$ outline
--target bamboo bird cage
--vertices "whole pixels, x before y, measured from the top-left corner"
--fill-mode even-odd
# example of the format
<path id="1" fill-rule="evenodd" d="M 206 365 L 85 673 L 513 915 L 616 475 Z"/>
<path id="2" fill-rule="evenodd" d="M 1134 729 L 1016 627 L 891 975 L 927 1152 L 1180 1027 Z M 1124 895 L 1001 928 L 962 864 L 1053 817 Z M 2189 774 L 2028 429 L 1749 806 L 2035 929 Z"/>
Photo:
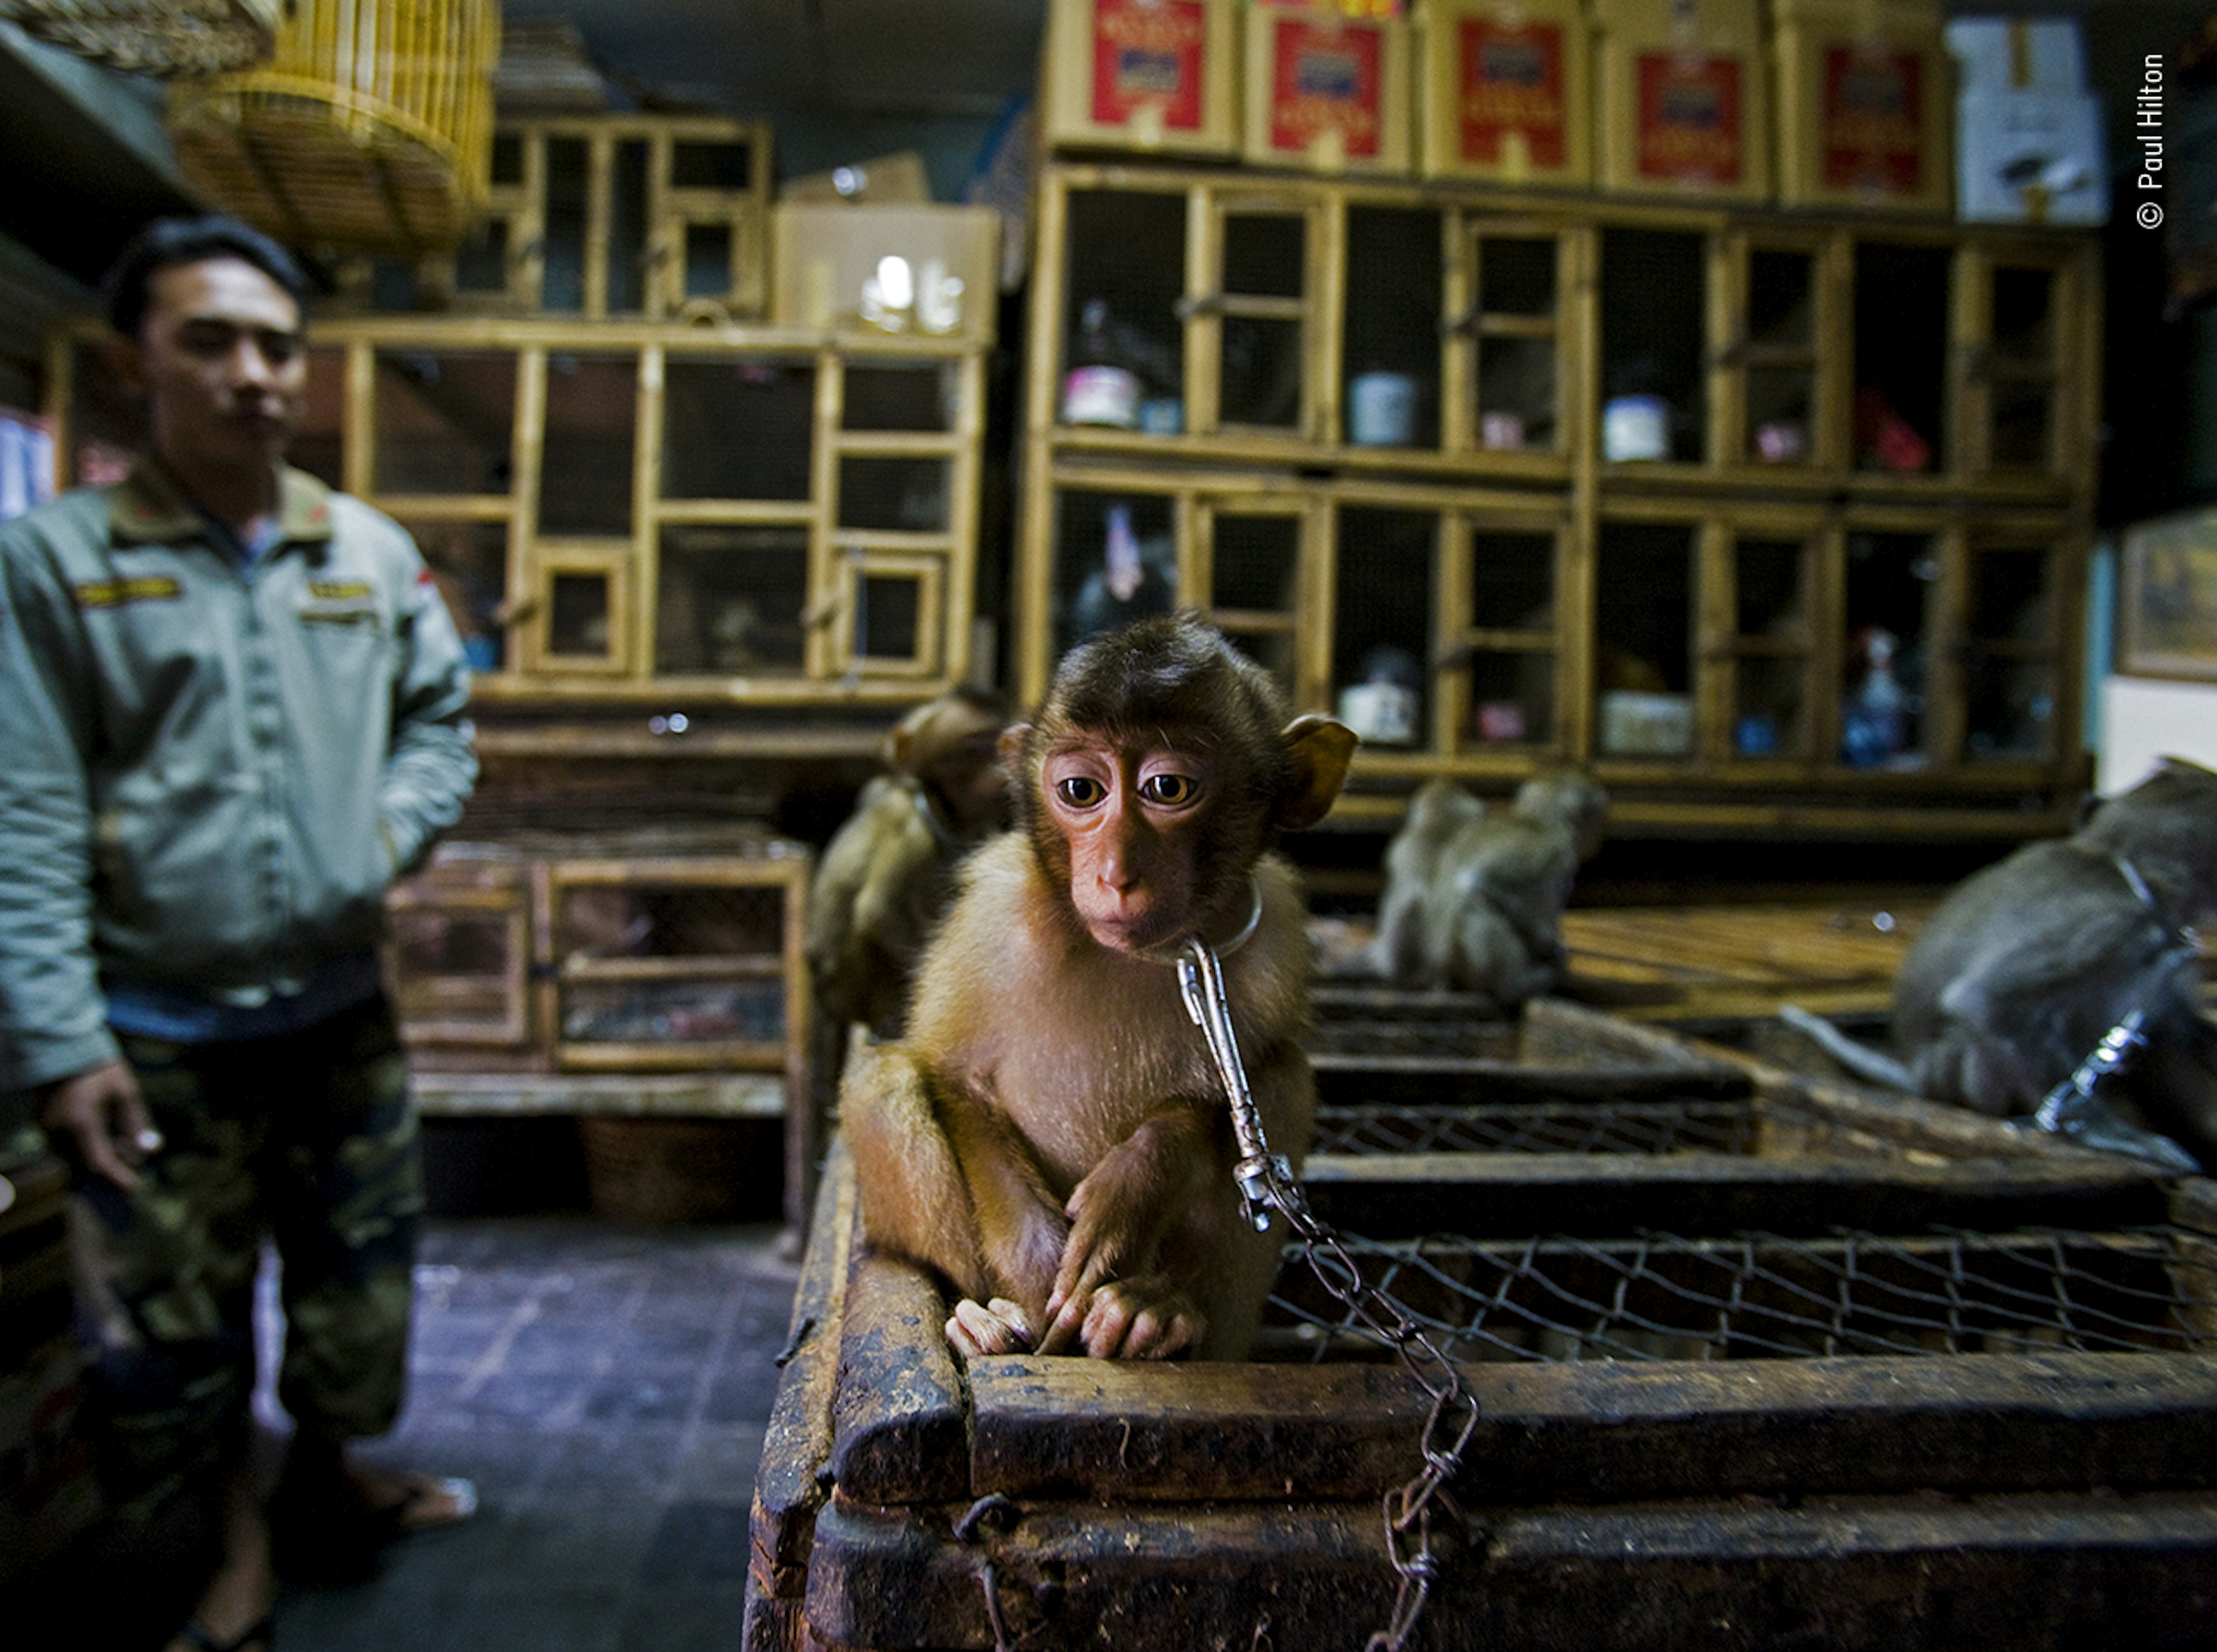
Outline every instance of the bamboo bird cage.
<path id="1" fill-rule="evenodd" d="M 242 68 L 268 55 L 283 0 L 0 0 L 0 20 L 14 22 L 36 39 L 122 71 L 157 76 L 210 74 Z"/>
<path id="2" fill-rule="evenodd" d="M 299 0 L 277 32 L 273 59 L 256 68 L 174 86 L 168 118 L 180 165 L 190 181 L 223 206 L 300 248 L 427 255 L 457 244 L 485 198 L 500 28 L 497 0 Z"/>

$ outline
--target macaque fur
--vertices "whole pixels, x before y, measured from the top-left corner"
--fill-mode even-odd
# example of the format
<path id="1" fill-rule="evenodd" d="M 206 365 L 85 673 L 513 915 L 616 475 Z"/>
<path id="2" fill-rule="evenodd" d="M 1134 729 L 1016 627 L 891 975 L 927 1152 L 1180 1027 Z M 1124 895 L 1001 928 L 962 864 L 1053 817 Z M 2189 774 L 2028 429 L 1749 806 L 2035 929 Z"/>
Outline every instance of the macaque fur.
<path id="1" fill-rule="evenodd" d="M 865 1234 L 873 1245 L 935 1268 L 960 1296 L 947 1334 L 964 1353 L 1082 1351 L 1096 1357 L 1242 1357 L 1275 1270 L 1281 1235 L 1256 1233 L 1244 1217 L 1232 1172 L 1238 1153 L 1218 1075 L 1180 1000 L 1174 951 L 1194 934 L 1218 946 L 1238 1042 L 1272 1149 L 1299 1160 L 1312 1125 L 1314 1081 L 1296 1039 L 1306 1017 L 1309 957 L 1305 900 L 1292 867 L 1269 851 L 1278 830 L 1320 820 L 1342 784 L 1356 737 L 1329 718 L 1289 718 L 1269 677 L 1195 618 L 1149 619 L 1089 642 L 1065 657 L 1038 718 L 1004 737 L 1020 829 L 985 846 L 964 867 L 962 891 L 919 971 L 905 1040 L 859 1051 L 842 1084 L 841 1116 L 858 1175 Z"/>
<path id="2" fill-rule="evenodd" d="M 817 1004 L 841 1049 L 848 1024 L 860 1021 L 881 1038 L 899 1035 L 911 980 L 931 929 L 954 894 L 954 866 L 1005 818 L 1007 786 L 997 743 L 1008 720 L 1005 706 L 997 695 L 961 689 L 936 698 L 906 715 L 886 736 L 882 753 L 887 772 L 866 783 L 853 812 L 825 847 L 811 887 L 803 943 Z"/>

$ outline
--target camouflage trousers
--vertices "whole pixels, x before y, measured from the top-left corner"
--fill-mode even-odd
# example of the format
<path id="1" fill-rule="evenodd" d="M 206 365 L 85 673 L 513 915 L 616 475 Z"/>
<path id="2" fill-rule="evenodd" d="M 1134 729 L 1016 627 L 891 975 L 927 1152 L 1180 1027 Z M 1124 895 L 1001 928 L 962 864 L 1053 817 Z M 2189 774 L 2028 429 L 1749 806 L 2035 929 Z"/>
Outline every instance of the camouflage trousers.
<path id="1" fill-rule="evenodd" d="M 382 995 L 296 1034 L 231 1043 L 186 1045 L 125 1034 L 120 1040 L 164 1145 L 147 1163 L 133 1193 L 86 1178 L 73 1203 L 82 1310 L 94 1348 L 92 1408 L 102 1474 L 112 1499 L 128 1503 L 164 1496 L 240 1446 L 255 1381 L 254 1291 L 265 1237 L 275 1244 L 286 1328 L 277 1394 L 300 1429 L 336 1439 L 383 1433 L 396 1421 L 403 1400 L 415 1245 L 423 1200 L 418 1133 L 392 1008 Z"/>

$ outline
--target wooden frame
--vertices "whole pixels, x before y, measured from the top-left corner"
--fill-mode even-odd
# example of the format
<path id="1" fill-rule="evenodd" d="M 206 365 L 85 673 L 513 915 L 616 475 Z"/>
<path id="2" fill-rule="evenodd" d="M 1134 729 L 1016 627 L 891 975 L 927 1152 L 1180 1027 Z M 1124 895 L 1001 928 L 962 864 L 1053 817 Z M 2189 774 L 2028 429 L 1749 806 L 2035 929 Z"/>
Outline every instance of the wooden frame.
<path id="1" fill-rule="evenodd" d="M 2198 510 L 2137 524 L 2124 533 L 2117 668 L 2127 675 L 2217 682 L 2217 512 Z"/>
<path id="2" fill-rule="evenodd" d="M 707 116 L 610 114 L 503 119 L 494 127 L 493 144 L 516 145 L 517 176 L 492 182 L 481 222 L 499 225 L 503 278 L 494 287 L 462 287 L 458 274 L 470 250 L 429 256 L 406 269 L 414 289 L 401 305 L 470 314 L 566 314 L 584 319 L 667 318 L 727 324 L 761 318 L 766 310 L 772 164 L 769 123 Z M 745 182 L 732 185 L 683 183 L 681 150 L 692 145 L 744 151 Z M 548 305 L 549 249 L 558 219 L 575 224 L 578 256 L 577 302 Z M 689 283 L 689 233 L 695 227 L 709 227 L 729 238 L 721 285 L 696 294 Z M 547 145 L 571 142 L 584 146 L 574 213 L 556 211 Z M 378 266 L 355 259 L 337 272 L 343 310 L 380 309 Z M 632 182 L 619 178 L 619 156 L 636 157 L 639 176 Z M 617 287 L 628 287 L 636 302 L 619 302 Z"/>
<path id="3" fill-rule="evenodd" d="M 551 1029 L 555 1064 L 563 1070 L 645 1072 L 738 1069 L 784 1069 L 794 1104 L 804 1096 L 808 983 L 802 946 L 808 865 L 801 856 L 643 856 L 613 859 L 554 859 L 540 866 L 542 915 L 537 937 L 543 1024 Z M 558 939 L 565 934 L 565 902 L 574 891 L 594 888 L 762 889 L 776 893 L 781 903 L 780 945 L 775 952 L 759 954 L 595 959 L 557 955 Z M 744 980 L 775 981 L 781 995 L 784 1036 L 777 1039 L 584 1039 L 569 1035 L 564 1012 L 572 988 Z"/>
<path id="4" fill-rule="evenodd" d="M 2021 835 L 2064 823 L 2087 767 L 2077 746 L 2079 575 L 2091 522 L 2091 424 L 2099 350 L 2097 249 L 2087 237 L 1668 202 L 1565 201 L 1479 186 L 1311 179 L 1065 163 L 1050 165 L 1039 189 L 1041 258 L 1032 313 L 1023 515 L 1017 570 L 1015 692 L 1035 699 L 1053 663 L 1065 589 L 1057 501 L 1067 490 L 1165 499 L 1190 583 L 1201 501 L 1235 497 L 1315 507 L 1317 577 L 1299 625 L 1304 709 L 1332 710 L 1336 688 L 1334 585 L 1343 556 L 1332 514 L 1349 503 L 1438 512 L 1449 535 L 1490 523 L 1560 523 L 1554 737 L 1518 744 L 1473 742 L 1465 688 L 1434 667 L 1433 712 L 1419 747 L 1361 749 L 1334 823 L 1364 829 L 1397 818 L 1404 789 L 1436 773 L 1502 785 L 1547 760 L 1596 756 L 1594 553 L 1603 521 L 1678 519 L 1699 529 L 1699 590 L 1727 607 L 1733 537 L 1782 534 L 1801 543 L 1806 632 L 1790 645 L 1737 637 L 1725 606 L 1688 615 L 1697 706 L 1695 750 L 1666 761 L 1610 761 L 1619 829 Z M 1676 233 L 1701 288 L 1686 317 L 1695 392 L 1703 402 L 1701 457 L 1612 464 L 1600 457 L 1609 235 L 1615 230 Z M 1126 222 L 1183 222 L 1183 253 L 1127 279 L 1132 290 L 1177 312 L 1129 317 L 1181 345 L 1187 420 L 1176 433 L 1061 424 L 1057 391 L 1072 299 L 1103 290 L 1099 240 Z M 1403 447 L 1352 444 L 1345 402 L 1361 305 L 1385 301 L 1350 269 L 1358 208 L 1436 215 L 1442 259 L 1436 356 L 1401 361 L 1438 385 L 1438 425 Z M 1842 759 L 1843 700 L 1852 686 L 1846 545 L 1862 533 L 1918 534 L 1930 541 L 1932 572 L 1915 611 L 1932 681 L 1917 749 L 1892 767 L 1861 768 Z M 1224 221 L 1251 210 L 1300 216 L 1309 247 L 1300 299 L 1272 300 L 1313 330 L 1302 372 L 1303 431 L 1230 426 L 1219 416 Z M 2044 751 L 1976 747 L 1957 646 L 1973 645 L 1972 563 L 1980 546 L 2047 547 L 2052 630 L 2018 664 L 2049 672 L 2053 705 Z M 1925 319 L 1940 341 L 1914 358 L 1941 449 L 1933 466 L 1911 473 L 1860 465 L 1854 434 L 1858 376 L 1891 370 L 1883 338 L 1868 362 L 1856 350 L 1857 287 L 1896 268 L 1895 248 L 1930 277 Z M 1478 348 L 1491 332 L 1554 336 L 1559 441 L 1553 452 L 1487 449 L 1477 432 Z M 1486 237 L 1553 238 L 1553 316 L 1494 329 L 1479 311 Z M 1785 672 L 1803 695 L 1802 724 L 1771 751 L 1742 750 L 1733 721 L 1738 678 Z M 1994 464 L 1992 385 L 2022 379 L 2048 397 L 2043 464 Z M 1783 416 L 1806 424 L 1800 457 L 1771 463 L 1754 456 L 1754 426 Z M 1390 225 L 1396 247 L 1430 240 L 1429 217 Z M 1136 211 L 1084 209 L 1094 191 L 1142 198 Z M 1443 626 L 1461 593 L 1436 585 L 1430 623 Z M 1436 661 L 1473 639 L 1433 634 Z M 2026 792 L 2052 799 L 2047 814 L 2022 811 Z M 1886 299 L 1864 293 L 1865 323 Z"/>
<path id="5" fill-rule="evenodd" d="M 507 534 L 502 589 L 483 602 L 504 664 L 476 675 L 473 693 L 484 702 L 552 705 L 590 702 L 666 705 L 674 693 L 726 704 L 861 706 L 879 712 L 921 702 L 969 677 L 982 480 L 985 346 L 980 340 L 631 323 L 462 317 L 343 317 L 318 324 L 318 348 L 344 358 L 337 480 L 380 509 L 420 528 L 497 524 Z M 798 637 L 787 660 L 661 668 L 663 540 L 669 531 L 791 533 L 796 569 L 780 579 L 791 607 L 769 617 Z M 606 533 L 549 533 L 540 521 L 548 418 L 548 359 L 565 355 L 628 363 L 635 387 L 631 403 L 609 411 L 604 437 L 627 441 L 632 481 L 627 522 Z M 498 385 L 496 423 L 466 466 L 453 467 L 439 427 L 426 425 L 434 456 L 456 470 L 454 491 L 401 491 L 380 486 L 380 363 L 421 359 L 438 385 L 438 366 L 468 361 L 484 385 Z M 781 444 L 790 459 L 762 497 L 673 496 L 669 451 L 672 373 L 695 366 L 736 382 L 785 377 L 785 392 L 766 391 L 749 457 Z M 843 546 L 936 564 L 919 664 L 855 673 L 829 628 L 847 607 Z M 841 461 L 877 458 L 943 468 L 944 521 L 931 529 L 852 529 L 838 522 Z M 847 423 L 846 375 L 849 368 L 909 368 L 935 374 L 942 404 L 925 428 L 859 428 Z M 552 644 L 548 581 L 559 573 L 608 579 L 608 647 L 597 652 L 558 652 Z M 73 463 L 77 375 L 103 373 L 87 327 L 56 336 L 48 398 L 63 465 Z M 733 457 L 720 446 L 697 453 L 693 476 L 730 472 Z M 695 435 L 721 445 L 732 433 L 719 424 Z"/>
<path id="6" fill-rule="evenodd" d="M 1473 1222 L 1520 1251 L 1569 1224 L 1565 1254 L 1644 1225 L 1677 1234 L 1794 1233 L 1814 1252 L 1827 1224 L 1911 1236 L 1938 1223 L 2002 1235 L 2021 1227 L 2084 1230 L 2096 1248 L 2111 1229 L 2168 1224 L 2179 1317 L 2099 1353 L 1989 1336 L 1979 1353 L 1924 1357 L 1841 1350 L 1823 1359 L 1687 1357 L 1459 1361 L 1479 1417 L 1456 1495 L 1485 1519 L 1489 1541 L 1441 1552 L 1424 1633 L 1442 1646 L 1534 1645 L 1631 1649 L 1698 1641 L 1724 1615 L 1757 1643 L 1773 1643 L 1820 1617 L 1842 1648 L 1954 1648 L 1968 1620 L 2068 1624 L 2097 1638 L 2127 1610 L 2189 1614 L 2217 1546 L 2217 1495 L 2205 1442 L 2217 1437 L 2217 1382 L 2208 1359 L 2217 1211 L 2206 1180 L 2168 1186 L 2140 1166 L 2016 1134 L 1953 1109 L 1802 1080 L 1749 1061 L 1737 1077 L 1766 1125 L 1753 1153 L 1337 1155 L 1312 1159 L 1305 1177 L 1324 1220 L 1380 1237 Z M 793 1312 L 798 1352 L 780 1384 L 756 1486 L 744 1636 L 752 1649 L 818 1643 L 888 1651 L 1053 1635 L 1117 1648 L 1241 1640 L 1266 1615 L 1274 1646 L 1332 1647 L 1392 1607 L 1394 1585 L 1375 1510 L 1412 1472 L 1429 1398 L 1395 1362 L 1264 1361 L 1183 1366 L 1010 1356 L 957 1362 L 940 1332 L 946 1301 L 923 1272 L 861 1244 L 851 1161 L 834 1142 Z M 1956 1298 L 1936 1275 L 1929 1324 L 1953 1328 Z M 1625 1088 L 1622 1074 L 1597 1075 L 1582 1112 Z M 948 1510 L 1001 1511 L 951 1538 Z M 1607 1019 L 1535 1001 L 1544 1020 Z M 1306 1287 L 1297 1251 L 1280 1284 Z"/>

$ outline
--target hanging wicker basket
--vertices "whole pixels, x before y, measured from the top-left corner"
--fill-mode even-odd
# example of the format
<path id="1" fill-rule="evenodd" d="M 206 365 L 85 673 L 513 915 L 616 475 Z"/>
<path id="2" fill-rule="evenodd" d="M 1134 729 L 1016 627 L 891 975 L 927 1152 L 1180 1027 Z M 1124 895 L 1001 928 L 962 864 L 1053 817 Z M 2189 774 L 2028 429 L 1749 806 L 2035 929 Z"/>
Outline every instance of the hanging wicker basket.
<path id="1" fill-rule="evenodd" d="M 273 58 L 265 66 L 172 87 L 167 119 L 181 169 L 195 186 L 224 207 L 300 248 L 421 256 L 455 246 L 485 198 L 500 24 L 497 0 L 300 0 L 277 32 Z"/>
<path id="2" fill-rule="evenodd" d="M 0 0 L 0 19 L 15 23 L 33 37 L 121 71 L 156 76 L 205 75 L 242 68 L 268 56 L 283 0 Z"/>

